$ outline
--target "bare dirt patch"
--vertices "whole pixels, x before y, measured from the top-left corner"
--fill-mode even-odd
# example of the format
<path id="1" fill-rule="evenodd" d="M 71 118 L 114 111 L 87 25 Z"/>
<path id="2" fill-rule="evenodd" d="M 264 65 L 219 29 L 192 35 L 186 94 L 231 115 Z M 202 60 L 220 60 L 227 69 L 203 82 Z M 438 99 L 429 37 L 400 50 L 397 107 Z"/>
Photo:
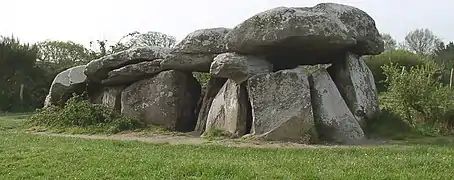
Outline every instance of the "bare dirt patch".
<path id="1" fill-rule="evenodd" d="M 385 141 L 371 140 L 364 141 L 360 144 L 347 146 L 333 145 L 312 145 L 302 144 L 287 142 L 276 142 L 264 141 L 252 139 L 230 139 L 224 138 L 210 139 L 197 136 L 190 134 L 167 135 L 157 134 L 144 134 L 133 132 L 111 135 L 96 135 L 74 134 L 63 134 L 44 132 L 31 132 L 32 134 L 53 136 L 64 137 L 68 137 L 88 139 L 114 140 L 127 141 L 137 141 L 155 144 L 187 145 L 220 145 L 230 147 L 262 148 L 328 148 L 341 147 L 364 146 L 371 146 L 385 144 Z"/>

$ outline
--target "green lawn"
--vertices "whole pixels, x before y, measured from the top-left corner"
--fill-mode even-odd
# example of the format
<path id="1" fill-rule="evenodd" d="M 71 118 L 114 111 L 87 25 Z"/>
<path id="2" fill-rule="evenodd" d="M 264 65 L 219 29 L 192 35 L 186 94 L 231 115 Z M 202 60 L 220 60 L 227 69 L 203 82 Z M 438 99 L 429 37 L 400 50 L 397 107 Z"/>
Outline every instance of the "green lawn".
<path id="1" fill-rule="evenodd" d="M 213 179 L 217 180 L 228 179 L 396 179 L 454 179 L 454 142 L 450 139 L 444 138 L 413 141 L 399 145 L 392 145 L 369 147 L 308 148 L 304 149 L 270 149 L 232 148 L 210 145 L 197 146 L 179 145 L 156 145 L 131 141 L 87 140 L 74 138 L 54 137 L 26 134 L 21 127 L 24 116 L 18 116 L 0 117 L 0 180 L 17 179 Z"/>

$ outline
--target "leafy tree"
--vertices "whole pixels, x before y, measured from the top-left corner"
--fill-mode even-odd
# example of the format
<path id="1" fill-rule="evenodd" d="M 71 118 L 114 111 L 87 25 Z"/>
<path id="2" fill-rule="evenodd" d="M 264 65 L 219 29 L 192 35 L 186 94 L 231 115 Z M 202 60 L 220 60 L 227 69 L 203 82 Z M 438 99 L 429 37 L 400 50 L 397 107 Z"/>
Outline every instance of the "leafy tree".
<path id="1" fill-rule="evenodd" d="M 86 48 L 82 45 L 71 41 L 44 41 L 37 44 L 39 52 L 38 51 L 39 59 L 39 65 L 43 68 L 47 68 L 51 74 L 55 74 L 60 72 L 68 68 L 87 63 L 94 58 L 92 52 Z"/>
<path id="2" fill-rule="evenodd" d="M 428 29 L 417 29 L 415 30 L 410 32 L 406 35 L 404 44 L 406 49 L 420 55 L 425 55 L 423 56 L 431 55 L 440 43 L 441 41 L 433 32 Z"/>
<path id="3" fill-rule="evenodd" d="M 393 51 L 396 50 L 397 46 L 397 44 L 396 40 L 394 40 L 390 34 L 383 34 L 381 35 L 384 42 L 385 52 Z"/>
<path id="4" fill-rule="evenodd" d="M 390 51 L 382 53 L 382 54 L 365 58 L 366 63 L 372 72 L 373 76 L 374 76 L 376 85 L 378 92 L 383 92 L 387 90 L 387 82 L 385 82 L 386 77 L 381 67 L 384 65 L 393 63 L 404 67 L 409 68 L 416 65 L 421 65 L 426 59 L 421 56 L 408 51 L 402 50 L 396 50 L 394 51 Z"/>
<path id="5" fill-rule="evenodd" d="M 454 63 L 454 44 L 453 42 L 449 42 L 446 46 L 442 41 L 434 52 L 434 59 L 437 63 L 438 64 L 443 65 L 443 66 L 448 68 L 452 68 Z"/>
<path id="6" fill-rule="evenodd" d="M 45 80 L 47 76 L 45 71 L 37 67 L 36 64 L 38 49 L 36 45 L 23 44 L 19 42 L 20 41 L 13 36 L 11 37 L 0 37 L 0 111 L 18 111 L 29 110 L 41 106 L 47 93 L 48 84 Z"/>
<path id="7" fill-rule="evenodd" d="M 98 59 L 99 58 L 107 55 L 108 53 L 107 45 L 107 40 L 97 40 L 95 41 L 91 41 L 90 43 L 90 47 L 92 48 L 91 52 L 94 59 Z"/>

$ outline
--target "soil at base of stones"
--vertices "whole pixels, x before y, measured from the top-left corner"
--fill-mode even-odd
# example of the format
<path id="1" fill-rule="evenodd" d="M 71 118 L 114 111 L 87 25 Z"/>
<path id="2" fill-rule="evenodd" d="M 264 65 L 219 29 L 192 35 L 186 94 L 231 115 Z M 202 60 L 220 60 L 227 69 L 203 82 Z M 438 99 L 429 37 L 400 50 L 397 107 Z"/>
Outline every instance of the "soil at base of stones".
<path id="1" fill-rule="evenodd" d="M 229 147 L 271 148 L 330 148 L 341 147 L 364 146 L 372 146 L 388 144 L 388 140 L 369 139 L 363 141 L 359 144 L 353 145 L 342 145 L 320 144 L 303 144 L 287 142 L 266 141 L 254 139 L 247 139 L 239 138 L 235 139 L 218 137 L 219 138 L 204 138 L 191 133 L 184 133 L 175 135 L 137 132 L 125 132 L 120 134 L 108 135 L 64 134 L 45 132 L 28 132 L 37 135 L 43 135 L 61 137 L 67 137 L 87 139 L 98 140 L 107 140 L 130 141 L 138 141 L 147 143 L 158 144 L 183 145 L 219 145 Z"/>

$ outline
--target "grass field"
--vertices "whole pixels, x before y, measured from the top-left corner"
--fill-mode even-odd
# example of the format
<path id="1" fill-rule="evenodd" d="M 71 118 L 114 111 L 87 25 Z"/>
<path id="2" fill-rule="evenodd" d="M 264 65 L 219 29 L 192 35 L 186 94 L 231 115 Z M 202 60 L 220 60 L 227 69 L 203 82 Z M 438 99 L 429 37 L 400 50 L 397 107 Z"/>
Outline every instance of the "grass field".
<path id="1" fill-rule="evenodd" d="M 454 179 L 454 141 L 450 138 L 421 139 L 389 145 L 366 147 L 335 147 L 292 149 L 272 149 L 232 148 L 210 145 L 191 146 L 187 145 L 157 145 L 133 141 L 93 140 L 27 134 L 22 127 L 25 116 L 21 115 L 0 117 L 0 180 L 17 179 L 216 179 L 367 179 Z"/>

